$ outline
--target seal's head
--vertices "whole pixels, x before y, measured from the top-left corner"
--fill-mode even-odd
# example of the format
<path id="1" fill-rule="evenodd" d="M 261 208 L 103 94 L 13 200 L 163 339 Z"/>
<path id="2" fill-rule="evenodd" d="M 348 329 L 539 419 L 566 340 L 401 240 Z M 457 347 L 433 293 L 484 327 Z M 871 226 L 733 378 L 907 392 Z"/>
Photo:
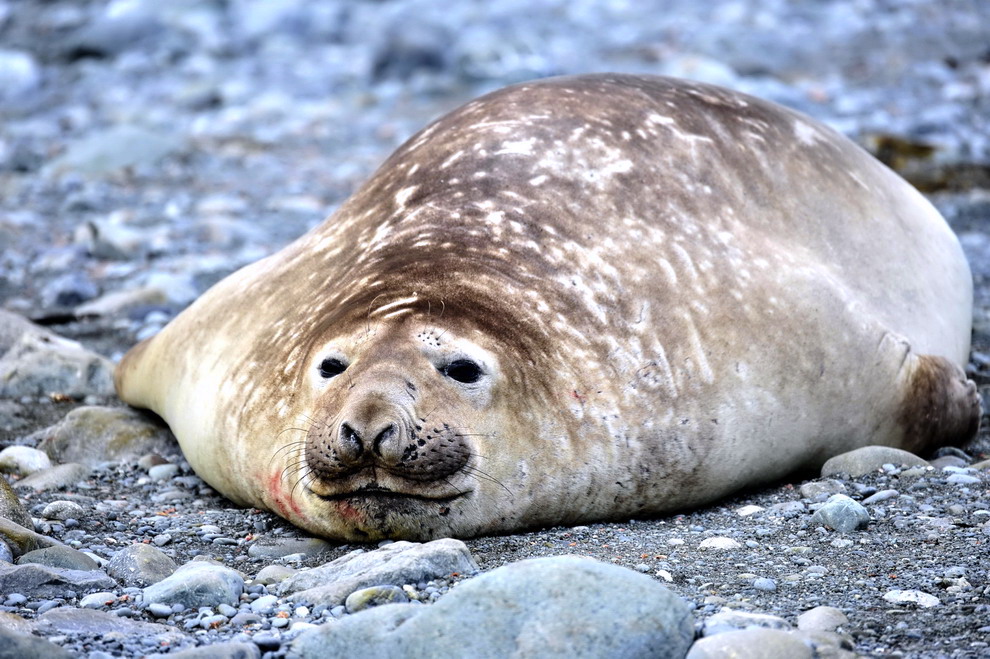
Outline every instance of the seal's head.
<path id="1" fill-rule="evenodd" d="M 322 520 L 340 520 L 332 534 L 367 533 L 370 538 L 397 535 L 436 535 L 436 529 L 448 526 L 444 518 L 468 515 L 483 486 L 500 485 L 486 470 L 485 463 L 501 425 L 494 422 L 508 403 L 499 388 L 500 368 L 495 353 L 427 319 L 405 315 L 401 303 L 382 312 L 396 314 L 354 334 L 338 337 L 314 354 L 306 385 L 318 393 L 304 439 L 285 447 L 291 456 L 287 473 L 298 472 L 299 485 Z"/>
<path id="2" fill-rule="evenodd" d="M 367 541 L 389 537 L 424 538 L 492 532 L 538 514 L 541 496 L 532 483 L 534 468 L 565 472 L 574 452 L 554 413 L 540 412 L 560 405 L 549 399 L 556 376 L 537 338 L 541 332 L 503 308 L 496 309 L 497 293 L 462 288 L 449 306 L 436 295 L 417 294 L 357 299 L 347 307 L 352 312 L 329 323 L 326 336 L 309 344 L 306 357 L 298 361 L 283 384 L 295 416 L 277 417 L 278 401 L 264 427 L 279 429 L 268 438 L 266 470 L 256 476 L 266 482 L 260 506 L 271 508 L 298 525 L 325 536 Z M 544 448 L 556 443 L 560 442 L 559 450 L 540 457 L 537 465 L 519 456 L 536 456 L 535 446 L 542 434 Z"/>

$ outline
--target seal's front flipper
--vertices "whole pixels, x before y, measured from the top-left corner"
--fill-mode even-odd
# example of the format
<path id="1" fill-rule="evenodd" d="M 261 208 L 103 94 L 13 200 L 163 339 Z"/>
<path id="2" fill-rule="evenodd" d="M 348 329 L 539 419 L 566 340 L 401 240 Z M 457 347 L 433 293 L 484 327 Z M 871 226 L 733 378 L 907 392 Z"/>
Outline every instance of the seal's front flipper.
<path id="1" fill-rule="evenodd" d="M 899 420 L 905 431 L 904 449 L 923 455 L 945 445 L 960 446 L 974 438 L 979 429 L 982 410 L 980 399 L 975 383 L 968 379 L 960 367 L 944 358 L 931 355 L 915 355 L 905 366 L 907 370 L 906 387 L 901 407 Z"/>

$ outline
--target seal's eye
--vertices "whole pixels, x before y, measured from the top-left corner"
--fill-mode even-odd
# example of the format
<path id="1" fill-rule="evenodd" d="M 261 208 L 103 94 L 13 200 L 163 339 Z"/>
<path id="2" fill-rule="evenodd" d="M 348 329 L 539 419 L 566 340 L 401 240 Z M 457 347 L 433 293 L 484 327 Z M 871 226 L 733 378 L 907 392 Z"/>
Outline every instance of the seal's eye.
<path id="1" fill-rule="evenodd" d="M 319 367 L 320 375 L 324 378 L 331 378 L 343 372 L 348 367 L 345 363 L 336 358 L 327 358 L 322 361 Z"/>
<path id="2" fill-rule="evenodd" d="M 482 377 L 482 371 L 480 366 L 476 363 L 472 361 L 464 359 L 459 359 L 449 363 L 440 370 L 446 376 L 456 381 L 468 384 L 477 382 Z"/>

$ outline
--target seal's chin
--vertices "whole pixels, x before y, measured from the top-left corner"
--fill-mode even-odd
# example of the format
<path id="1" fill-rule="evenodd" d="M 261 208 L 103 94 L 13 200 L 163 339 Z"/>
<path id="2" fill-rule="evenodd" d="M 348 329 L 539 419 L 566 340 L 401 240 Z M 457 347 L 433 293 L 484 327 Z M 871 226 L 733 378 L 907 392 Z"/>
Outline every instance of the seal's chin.
<path id="1" fill-rule="evenodd" d="M 447 484 L 433 484 L 426 487 L 395 487 L 393 483 L 366 482 L 356 487 L 352 484 L 333 483 L 332 488 L 320 481 L 306 487 L 306 494 L 316 503 L 312 518 L 319 521 L 315 528 L 315 532 L 337 537 L 360 541 L 371 541 L 387 539 L 427 540 L 450 535 L 450 520 L 463 515 L 462 504 L 474 491 L 470 489 L 453 489 Z"/>

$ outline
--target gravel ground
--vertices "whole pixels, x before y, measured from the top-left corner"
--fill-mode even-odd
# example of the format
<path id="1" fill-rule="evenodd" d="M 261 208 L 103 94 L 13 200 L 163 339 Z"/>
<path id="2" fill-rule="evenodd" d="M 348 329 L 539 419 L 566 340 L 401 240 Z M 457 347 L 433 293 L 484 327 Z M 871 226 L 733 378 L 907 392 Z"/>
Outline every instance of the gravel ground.
<path id="1" fill-rule="evenodd" d="M 783 0 L 629 3 L 503 1 L 498 3 L 366 2 L 175 2 L 0 1 L 0 307 L 25 315 L 115 360 L 221 277 L 285 244 L 323 218 L 398 144 L 432 117 L 492 88 L 537 76 L 607 70 L 682 75 L 730 86 L 796 107 L 854 137 L 929 194 L 960 236 L 977 281 L 971 372 L 984 393 L 990 389 L 990 4 L 979 0 L 838 0 L 827 3 L 793 3 Z M 908 475 L 895 470 L 844 481 L 844 491 L 859 500 L 892 488 L 898 494 L 867 506 L 873 519 L 868 529 L 841 536 L 812 524 L 800 480 L 746 494 L 708 509 L 666 519 L 547 530 L 468 542 L 483 570 L 528 557 L 571 553 L 591 556 L 652 574 L 694 605 L 698 621 L 726 606 L 780 616 L 793 623 L 800 612 L 823 603 L 843 610 L 856 652 L 873 656 L 990 656 L 990 493 L 986 471 L 977 483 L 953 483 L 951 470 Z M 169 534 L 173 539 L 161 545 L 179 565 L 202 554 L 249 573 L 272 560 L 248 555 L 252 544 L 299 534 L 272 515 L 232 508 L 189 473 L 179 472 L 187 495 L 163 501 L 162 486 L 135 462 L 102 467 L 80 488 L 23 497 L 35 518 L 48 501 L 76 498 L 86 506 L 109 505 L 100 515 L 38 530 L 107 558 L 120 547 Z M 0 448 L 58 421 L 79 402 L 32 398 L 0 401 Z M 72 651 L 128 654 L 115 638 L 73 639 Z M 885 592 L 917 589 L 939 598 L 934 608 L 889 602 Z M 964 461 L 987 459 L 990 443 L 985 427 Z M 739 549 L 698 551 L 701 540 L 732 537 Z M 236 631 L 221 628 L 200 641 L 230 639 Z M 767 510 L 745 517 L 736 511 L 751 504 Z M 351 549 L 337 546 L 311 566 Z"/>

